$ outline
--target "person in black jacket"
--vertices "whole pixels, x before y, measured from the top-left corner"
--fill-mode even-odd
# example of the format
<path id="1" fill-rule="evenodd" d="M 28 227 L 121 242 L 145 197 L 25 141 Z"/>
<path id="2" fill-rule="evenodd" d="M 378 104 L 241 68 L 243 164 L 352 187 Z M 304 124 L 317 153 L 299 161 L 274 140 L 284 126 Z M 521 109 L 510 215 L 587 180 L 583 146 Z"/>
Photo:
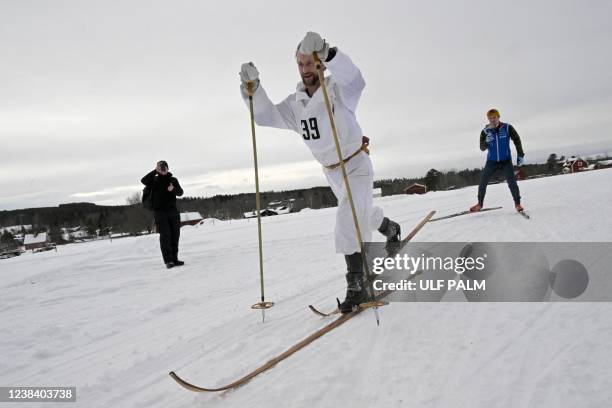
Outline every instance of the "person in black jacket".
<path id="1" fill-rule="evenodd" d="M 160 246 L 164 262 L 167 268 L 184 265 L 184 262 L 178 259 L 178 249 L 180 233 L 180 215 L 176 206 L 176 196 L 183 196 L 183 190 L 178 181 L 169 171 L 168 163 L 165 161 L 159 161 L 155 169 L 143 177 L 141 181 L 143 184 L 151 188 L 151 198 L 155 221 L 160 237 Z"/>

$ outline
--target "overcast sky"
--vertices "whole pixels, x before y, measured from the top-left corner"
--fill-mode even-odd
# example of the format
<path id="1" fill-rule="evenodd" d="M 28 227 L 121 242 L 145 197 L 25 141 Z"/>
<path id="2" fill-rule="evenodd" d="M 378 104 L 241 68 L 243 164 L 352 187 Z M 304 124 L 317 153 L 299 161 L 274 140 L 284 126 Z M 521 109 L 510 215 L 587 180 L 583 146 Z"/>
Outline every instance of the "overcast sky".
<path id="1" fill-rule="evenodd" d="M 0 0 L 0 210 L 86 201 L 102 204 L 123 204 L 127 196 L 142 189 L 139 180 L 160 159 L 167 160 L 189 196 L 254 191 L 249 116 L 238 92 L 240 63 L 253 60 L 271 99 L 279 101 L 293 91 L 299 78 L 292 53 L 307 30 L 316 31 L 351 56 L 362 71 L 367 84 L 357 114 L 365 134 L 370 137 L 376 179 L 420 175 L 432 167 L 443 169 L 483 166 L 485 158 L 478 148 L 478 136 L 488 108 L 499 107 L 503 120 L 512 123 L 522 137 L 527 161 L 543 161 L 549 152 L 564 154 L 612 153 L 612 1 L 300 1 L 50 1 Z M 262 190 L 292 189 L 325 184 L 322 173 L 297 133 L 257 128 Z"/>

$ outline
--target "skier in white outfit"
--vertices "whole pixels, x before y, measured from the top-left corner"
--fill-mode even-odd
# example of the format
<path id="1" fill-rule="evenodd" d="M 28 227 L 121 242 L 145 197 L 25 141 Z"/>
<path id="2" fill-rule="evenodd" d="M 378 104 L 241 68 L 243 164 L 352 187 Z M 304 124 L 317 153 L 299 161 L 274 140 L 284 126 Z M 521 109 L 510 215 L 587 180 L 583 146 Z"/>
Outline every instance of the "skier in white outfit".
<path id="1" fill-rule="evenodd" d="M 400 226 L 384 216 L 381 209 L 373 205 L 373 170 L 367 147 L 368 139 L 363 134 L 355 113 L 365 82 L 360 71 L 349 57 L 336 48 L 332 48 L 316 33 L 308 32 L 298 46 L 295 56 L 302 81 L 297 86 L 297 90 L 278 104 L 274 104 L 269 98 L 260 83 L 258 70 L 252 62 L 242 64 L 240 75 L 242 81 L 241 92 L 244 99 L 248 102 L 247 82 L 252 82 L 254 86 L 253 100 L 255 121 L 258 125 L 292 130 L 299 134 L 323 169 L 324 174 L 338 201 L 335 229 L 335 252 L 344 254 L 347 265 L 347 297 L 340 305 L 340 310 L 344 313 L 352 311 L 368 298 L 363 279 L 363 261 L 337 153 L 326 106 L 320 84 L 313 55 L 315 51 L 331 75 L 324 78 L 328 89 L 343 158 L 347 173 L 363 241 L 371 241 L 372 230 L 376 229 L 387 237 L 387 242 L 395 242 L 400 240 Z"/>

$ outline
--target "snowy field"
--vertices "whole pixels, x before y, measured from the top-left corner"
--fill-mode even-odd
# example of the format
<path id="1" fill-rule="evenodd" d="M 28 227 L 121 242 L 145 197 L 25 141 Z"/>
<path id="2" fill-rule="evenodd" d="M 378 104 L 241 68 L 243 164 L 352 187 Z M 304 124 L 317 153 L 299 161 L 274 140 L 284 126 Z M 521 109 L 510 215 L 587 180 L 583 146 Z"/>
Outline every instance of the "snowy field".
<path id="1" fill-rule="evenodd" d="M 329 322 L 311 314 L 306 305 L 313 303 L 327 310 L 344 291 L 344 260 L 333 251 L 334 208 L 263 219 L 263 229 L 267 299 L 276 302 L 262 325 L 260 314 L 249 307 L 259 300 L 256 220 L 229 221 L 182 229 L 181 256 L 187 266 L 167 271 L 162 263 L 156 236 L 62 246 L 58 251 L 27 255 L 0 261 L 0 386 L 77 386 L 78 402 L 61 406 L 98 407 L 531 407 L 612 407 L 612 306 L 607 303 L 395 303 L 381 309 L 381 327 L 376 327 L 371 310 L 363 313 L 239 389 L 220 394 L 197 394 L 186 391 L 168 377 L 171 369 L 198 385 L 213 387 L 229 383 Z M 519 182 L 524 203 L 533 218 L 527 221 L 515 213 L 506 184 L 490 185 L 485 205 L 504 205 L 502 210 L 427 224 L 414 240 L 429 241 L 612 241 L 610 206 L 612 195 L 612 169 Z M 408 230 L 433 208 L 439 216 L 467 208 L 475 202 L 476 186 L 455 191 L 430 193 L 424 196 L 395 196 L 376 199 L 376 203 Z"/>

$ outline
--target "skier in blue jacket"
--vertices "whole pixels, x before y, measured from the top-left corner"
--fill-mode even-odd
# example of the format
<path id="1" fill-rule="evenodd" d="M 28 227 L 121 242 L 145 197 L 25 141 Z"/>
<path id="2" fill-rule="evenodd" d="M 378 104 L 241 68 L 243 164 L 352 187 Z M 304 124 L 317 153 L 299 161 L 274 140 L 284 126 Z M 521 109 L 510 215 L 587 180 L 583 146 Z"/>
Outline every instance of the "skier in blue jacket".
<path id="1" fill-rule="evenodd" d="M 510 138 L 513 142 L 517 152 L 517 166 L 522 166 L 524 162 L 524 154 L 520 138 L 517 132 L 512 125 L 500 122 L 500 115 L 498 109 L 492 109 L 487 112 L 487 116 L 489 123 L 481 132 L 480 137 L 480 147 L 481 151 L 488 150 L 486 163 L 483 170 L 478 190 L 478 203 L 470 207 L 470 211 L 475 212 L 482 210 L 487 186 L 494 173 L 498 170 L 502 170 L 513 198 L 516 210 L 520 212 L 524 210 L 521 204 L 520 192 L 516 180 L 512 163 L 512 156 L 510 146 Z"/>

